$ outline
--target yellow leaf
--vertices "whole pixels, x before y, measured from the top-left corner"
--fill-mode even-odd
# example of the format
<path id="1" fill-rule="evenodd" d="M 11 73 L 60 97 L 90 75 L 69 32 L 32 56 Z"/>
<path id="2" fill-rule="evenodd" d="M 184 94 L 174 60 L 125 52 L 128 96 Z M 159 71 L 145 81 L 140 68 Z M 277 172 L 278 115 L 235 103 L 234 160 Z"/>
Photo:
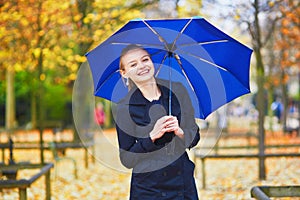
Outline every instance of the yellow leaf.
<path id="1" fill-rule="evenodd" d="M 41 50 L 41 48 L 37 48 L 33 50 L 33 53 L 36 58 L 40 56 Z"/>
<path id="2" fill-rule="evenodd" d="M 238 14 L 237 13 L 234 17 L 235 20 L 240 20 L 240 15 Z"/>
<path id="3" fill-rule="evenodd" d="M 90 22 L 90 19 L 86 17 L 83 19 L 83 21 L 86 25 L 87 24 Z"/>
<path id="4" fill-rule="evenodd" d="M 74 21 L 77 22 L 81 19 L 81 15 L 79 14 L 78 14 L 74 16 Z"/>
<path id="5" fill-rule="evenodd" d="M 46 79 L 46 75 L 44 73 L 40 75 L 40 80 L 43 81 Z"/>
<path id="6" fill-rule="evenodd" d="M 45 33 L 45 31 L 43 30 L 39 31 L 38 34 L 39 36 L 43 36 Z"/>
<path id="7" fill-rule="evenodd" d="M 272 7 L 276 4 L 272 1 L 271 1 L 268 3 L 270 8 L 271 7 Z"/>
<path id="8" fill-rule="evenodd" d="M 28 26 L 29 24 L 28 20 L 27 20 L 24 18 L 23 17 L 20 21 L 20 23 L 24 26 Z"/>
<path id="9" fill-rule="evenodd" d="M 69 75 L 69 80 L 75 80 L 76 78 L 76 74 L 75 73 L 71 73 L 73 74 Z"/>
<path id="10" fill-rule="evenodd" d="M 76 55 L 75 58 L 76 61 L 79 62 L 85 62 L 86 61 L 86 57 L 84 56 Z"/>
<path id="11" fill-rule="evenodd" d="M 14 66 L 15 71 L 21 71 L 22 69 L 22 67 L 20 63 L 16 63 Z"/>

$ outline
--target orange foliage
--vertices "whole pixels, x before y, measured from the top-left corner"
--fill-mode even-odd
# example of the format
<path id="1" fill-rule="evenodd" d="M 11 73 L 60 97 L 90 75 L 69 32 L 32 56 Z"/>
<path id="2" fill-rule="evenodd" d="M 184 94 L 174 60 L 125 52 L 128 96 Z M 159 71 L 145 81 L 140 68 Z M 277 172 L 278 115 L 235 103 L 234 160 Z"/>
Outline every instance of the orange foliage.
<path id="1" fill-rule="evenodd" d="M 300 25 L 299 27 L 300 19 L 300 10 L 299 1 L 285 1 L 286 3 L 281 5 L 280 10 L 283 16 L 280 21 L 279 32 L 276 36 L 274 48 L 278 53 L 281 57 L 277 57 L 280 68 L 280 71 L 283 72 L 286 70 L 284 68 L 296 67 L 300 67 L 300 53 L 299 49 L 300 45 Z M 289 74 L 281 74 L 284 75 L 276 78 L 271 78 L 270 84 L 274 84 L 275 87 L 281 84 L 287 84 L 289 78 Z"/>

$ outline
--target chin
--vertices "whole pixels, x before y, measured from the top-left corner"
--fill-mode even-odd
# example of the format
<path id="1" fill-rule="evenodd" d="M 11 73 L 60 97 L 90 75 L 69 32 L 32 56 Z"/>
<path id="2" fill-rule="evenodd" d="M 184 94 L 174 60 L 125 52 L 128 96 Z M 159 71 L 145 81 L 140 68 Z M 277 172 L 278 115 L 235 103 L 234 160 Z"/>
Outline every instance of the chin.
<path id="1" fill-rule="evenodd" d="M 141 78 L 138 80 L 137 81 L 138 83 L 143 84 L 149 84 L 155 82 L 155 80 L 154 76 L 150 76 L 152 77 L 145 77 Z"/>

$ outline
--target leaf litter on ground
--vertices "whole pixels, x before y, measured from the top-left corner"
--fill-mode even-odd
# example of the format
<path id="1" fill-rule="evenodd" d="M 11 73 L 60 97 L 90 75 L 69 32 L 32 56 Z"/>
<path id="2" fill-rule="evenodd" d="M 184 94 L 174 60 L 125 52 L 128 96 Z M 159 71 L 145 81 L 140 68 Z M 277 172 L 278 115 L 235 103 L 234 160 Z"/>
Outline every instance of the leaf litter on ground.
<path id="1" fill-rule="evenodd" d="M 250 191 L 253 186 L 266 185 L 278 186 L 291 185 L 300 185 L 300 160 L 298 157 L 294 158 L 281 157 L 279 158 L 266 158 L 266 172 L 267 176 L 266 180 L 258 180 L 258 159 L 255 158 L 251 159 L 242 158 L 238 159 L 210 159 L 206 160 L 206 189 L 202 189 L 201 165 L 199 161 L 196 167 L 196 182 L 198 189 L 199 199 L 210 200 L 243 200 L 251 199 Z M 73 172 L 73 164 L 64 160 L 54 167 L 58 167 L 58 174 L 56 177 L 53 168 L 51 171 L 51 190 L 52 200 L 121 200 L 128 199 L 129 195 L 130 181 L 130 173 L 126 172 L 122 172 L 109 167 L 100 162 L 93 163 L 89 160 L 89 167 L 85 169 L 84 158 L 84 151 L 76 149 L 67 149 L 67 155 L 76 159 L 78 170 L 78 179 L 75 179 Z M 44 176 L 31 185 L 27 190 L 27 196 L 29 200 L 41 199 L 45 199 L 45 183 Z M 17 161 L 24 161 L 38 162 L 39 150 L 15 150 L 14 155 Z M 286 135 L 276 136 L 269 135 L 268 143 L 296 143 L 295 140 L 300 141 L 299 137 L 295 138 L 290 138 Z M 18 189 L 3 189 L 0 193 L 0 199 L 7 200 L 13 200 L 18 199 Z M 28 178 L 37 171 L 31 170 L 20 170 L 18 173 L 18 179 L 23 178 Z M 235 145 L 242 143 L 238 140 L 233 140 L 227 139 L 226 144 Z M 46 151 L 45 157 L 48 162 L 53 161 L 51 153 Z M 281 152 L 289 152 L 289 149 L 281 149 Z M 300 153 L 299 146 L 293 150 Z M 113 133 L 109 133 L 112 138 L 116 137 Z M 300 198 L 283 198 L 286 199 L 300 199 Z M 110 158 L 114 160 L 119 158 Z"/>

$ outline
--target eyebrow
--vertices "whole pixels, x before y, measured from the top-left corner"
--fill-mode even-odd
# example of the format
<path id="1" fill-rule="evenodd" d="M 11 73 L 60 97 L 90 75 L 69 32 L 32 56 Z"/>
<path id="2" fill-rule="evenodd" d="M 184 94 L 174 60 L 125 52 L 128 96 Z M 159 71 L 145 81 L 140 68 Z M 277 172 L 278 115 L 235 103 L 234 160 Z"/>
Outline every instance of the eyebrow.
<path id="1" fill-rule="evenodd" d="M 143 59 L 145 57 L 150 57 L 150 55 L 148 54 L 144 55 L 139 59 Z M 130 61 L 126 64 L 128 65 L 132 63 L 135 63 L 136 62 L 136 58 L 135 60 Z"/>
<path id="2" fill-rule="evenodd" d="M 136 63 L 136 60 L 134 60 L 129 62 L 125 65 L 128 65 Z"/>
<path id="3" fill-rule="evenodd" d="M 140 58 L 149 57 L 151 56 L 148 54 L 145 55 Z"/>

